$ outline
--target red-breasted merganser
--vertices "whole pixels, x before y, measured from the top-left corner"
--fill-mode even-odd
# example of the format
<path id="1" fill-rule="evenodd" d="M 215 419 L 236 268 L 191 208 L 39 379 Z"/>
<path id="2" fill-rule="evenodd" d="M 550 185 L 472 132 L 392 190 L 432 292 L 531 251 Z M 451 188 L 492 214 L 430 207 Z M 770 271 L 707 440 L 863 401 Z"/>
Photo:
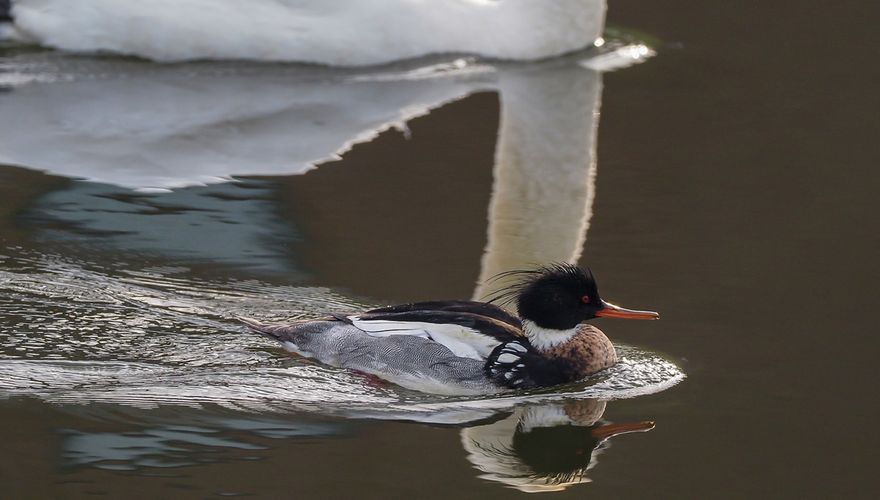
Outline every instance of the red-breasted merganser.
<path id="1" fill-rule="evenodd" d="M 614 346 L 599 329 L 583 322 L 598 317 L 641 319 L 659 319 L 658 313 L 625 309 L 601 300 L 592 272 L 568 264 L 554 264 L 533 270 L 507 272 L 502 277 L 517 279 L 514 284 L 494 296 L 492 302 L 516 299 L 520 319 L 493 303 L 457 300 L 421 302 L 380 308 L 353 315 L 332 314 L 325 317 L 282 324 L 266 324 L 247 318 L 240 318 L 251 329 L 278 341 L 288 350 L 329 365 L 365 372 L 411 389 L 440 394 L 485 394 L 509 390 L 551 386 L 579 380 L 615 364 L 617 356 Z"/>

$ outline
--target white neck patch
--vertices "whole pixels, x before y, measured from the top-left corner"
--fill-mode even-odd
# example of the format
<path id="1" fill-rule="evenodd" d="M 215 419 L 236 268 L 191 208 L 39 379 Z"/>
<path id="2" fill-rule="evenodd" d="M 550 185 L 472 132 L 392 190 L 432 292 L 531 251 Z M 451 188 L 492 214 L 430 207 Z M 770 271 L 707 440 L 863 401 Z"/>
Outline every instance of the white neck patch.
<path id="1" fill-rule="evenodd" d="M 538 350 L 546 350 L 555 347 L 568 341 L 577 333 L 577 326 L 573 328 L 565 330 L 552 329 L 540 327 L 530 320 L 523 320 L 523 329 L 531 344 Z"/>

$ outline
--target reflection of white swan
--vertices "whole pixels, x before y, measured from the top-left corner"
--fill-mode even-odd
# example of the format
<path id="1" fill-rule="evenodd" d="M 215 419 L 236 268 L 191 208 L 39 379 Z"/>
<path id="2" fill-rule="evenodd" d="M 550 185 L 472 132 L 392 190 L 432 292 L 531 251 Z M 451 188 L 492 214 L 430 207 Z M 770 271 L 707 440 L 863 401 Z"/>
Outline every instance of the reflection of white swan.
<path id="1" fill-rule="evenodd" d="M 469 461 L 482 472 L 482 479 L 500 482 L 524 492 L 540 492 L 561 491 L 572 485 L 590 482 L 587 472 L 597 464 L 596 458 L 608 445 L 607 440 L 616 435 L 632 432 L 644 432 L 653 429 L 653 422 L 601 425 L 599 421 L 605 411 L 606 403 L 598 400 L 573 400 L 568 402 L 520 406 L 508 417 L 495 423 L 466 428 L 461 431 L 461 440 Z"/>
<path id="2" fill-rule="evenodd" d="M 481 282 L 497 272 L 549 261 L 576 261 L 581 252 L 591 211 L 595 136 L 602 70 L 637 61 L 649 53 L 645 47 L 606 48 L 536 63 L 485 63 L 453 58 L 411 61 L 381 68 L 349 69 L 304 66 L 213 63 L 174 65 L 32 53 L 0 59 L 0 84 L 9 89 L 0 95 L 0 162 L 138 190 L 163 190 L 224 182 L 236 175 L 287 175 L 303 173 L 392 127 L 404 127 L 407 120 L 479 90 L 498 90 L 502 105 L 487 243 L 482 261 Z M 75 183 L 67 194 L 44 200 L 43 213 L 86 231 L 116 234 L 121 244 L 185 254 L 221 258 L 214 245 L 204 244 L 204 250 L 141 231 L 133 235 L 131 228 L 152 226 L 134 223 L 143 207 L 129 202 L 110 210 L 108 198 L 87 195 L 97 189 Z M 183 197 L 193 203 L 191 212 L 167 216 L 184 228 L 192 226 L 194 216 L 208 234 L 215 229 L 198 205 L 209 198 L 192 193 L 153 199 L 155 206 L 173 205 Z M 276 227 L 262 218 L 239 225 L 277 233 Z M 66 207 L 82 205 L 81 218 L 72 211 L 52 211 L 51 203 L 64 199 Z M 590 17 L 601 20 L 605 3 L 593 1 Z M 242 241 L 265 246 L 265 239 L 242 234 Z M 479 299 L 492 291 L 492 286 L 481 285 L 475 294 Z M 190 238 L 190 242 L 211 242 L 211 238 Z M 511 10 L 518 0 L 502 0 Z M 66 4 L 75 10 L 83 7 L 76 1 Z M 48 1 L 46 9 L 62 5 Z M 264 255 L 278 255 L 264 247 Z"/>
<path id="3" fill-rule="evenodd" d="M 577 59 L 563 63 L 558 69 L 537 67 L 531 75 L 520 72 L 519 65 L 489 66 L 460 60 L 417 66 L 410 65 L 374 71 L 329 70 L 323 68 L 213 64 L 160 66 L 151 64 L 38 55 L 25 55 L 1 61 L 0 84 L 11 88 L 0 95 L 0 162 L 136 189 L 168 188 L 222 182 L 232 175 L 287 175 L 305 172 L 318 163 L 332 159 L 356 143 L 369 141 L 386 128 L 397 126 L 436 107 L 483 89 L 500 89 L 503 106 L 499 157 L 506 165 L 498 168 L 498 175 L 516 176 L 515 168 L 536 177 L 547 160 L 547 175 L 571 170 L 576 155 L 590 154 L 598 84 L 598 71 L 577 66 Z M 615 61 L 638 61 L 645 53 L 617 51 Z M 528 164 L 508 166 L 519 148 L 527 153 Z"/>
<path id="4" fill-rule="evenodd" d="M 505 59 L 535 59 L 549 57 L 583 48 L 596 41 L 604 24 L 605 0 L 394 0 L 153 0 L 147 3 L 128 0 L 13 0 L 12 15 L 19 29 L 33 39 L 48 46 L 80 52 L 107 51 L 165 61 L 204 59 L 241 59 L 313 62 L 334 65 L 367 65 L 437 53 L 470 53 Z"/>
<path id="5" fill-rule="evenodd" d="M 0 163 L 25 166 L 68 177 L 81 178 L 131 189 L 171 189 L 224 182 L 234 175 L 288 175 L 302 173 L 391 127 L 404 127 L 406 121 L 478 90 L 499 90 L 501 111 L 492 199 L 489 210 L 488 235 L 479 281 L 500 271 L 551 261 L 575 261 L 580 254 L 590 215 L 594 169 L 594 141 L 602 72 L 584 66 L 582 58 L 574 57 L 539 64 L 487 65 L 457 60 L 363 71 L 300 67 L 209 64 L 173 66 L 32 54 L 6 59 L 0 67 L 0 82 L 11 86 L 0 98 Z M 104 239 L 125 248 L 154 249 L 165 254 L 228 262 L 259 258 L 278 263 L 290 257 L 260 234 L 288 234 L 267 221 L 269 212 L 238 225 L 242 246 L 213 244 L 214 237 L 174 238 L 168 227 L 180 227 L 183 236 L 195 226 L 210 236 L 229 233 L 228 223 L 220 230 L 214 188 L 168 194 L 149 201 L 156 206 L 187 206 L 191 210 L 164 215 L 169 221 L 158 235 L 145 230 L 156 226 L 138 223 L 144 207 L 123 197 L 91 196 L 114 188 L 74 184 L 64 191 L 43 199 L 39 216 L 63 219 L 62 227 L 114 236 Z M 613 65 L 645 57 L 642 50 L 589 55 L 587 62 Z M 492 286 L 481 285 L 474 294 L 479 299 L 492 292 Z M 242 212 L 236 207 L 237 215 L 260 214 L 260 210 Z M 376 262 L 377 267 L 388 268 L 391 263 Z M 236 191 L 233 185 L 220 190 Z"/>
<path id="6" fill-rule="evenodd" d="M 227 181 L 231 175 L 286 175 L 306 172 L 318 163 L 335 158 L 356 143 L 369 141 L 382 131 L 490 84 L 474 79 L 463 78 L 477 68 L 442 65 L 408 71 L 356 72 L 303 67 L 207 65 L 189 66 L 161 66 L 143 63 L 33 56 L 25 56 L 0 66 L 0 82 L 14 85 L 10 92 L 0 94 L 0 162 L 136 189 L 173 188 Z M 450 72 L 462 78 L 431 78 L 432 73 Z"/>
<path id="7" fill-rule="evenodd" d="M 513 71 L 506 73 L 498 84 L 501 103 L 501 120 L 496 151 L 493 191 L 489 209 L 487 236 L 478 284 L 474 293 L 474 300 L 484 299 L 510 283 L 491 278 L 508 270 L 528 268 L 551 261 L 576 263 L 583 252 L 592 211 L 596 170 L 596 142 L 602 82 L 602 70 L 618 68 L 650 55 L 650 50 L 642 45 L 623 48 L 582 61 L 577 65 L 544 66 L 541 70 Z"/>
<path id="8" fill-rule="evenodd" d="M 501 120 L 496 157 L 493 192 L 489 215 L 488 240 L 482 261 L 479 285 L 474 295 L 477 300 L 492 294 L 504 281 L 492 281 L 491 277 L 508 270 L 527 268 L 550 261 L 576 262 L 581 253 L 591 215 L 595 172 L 595 142 L 602 75 L 597 71 L 567 66 L 512 74 L 500 82 Z"/>

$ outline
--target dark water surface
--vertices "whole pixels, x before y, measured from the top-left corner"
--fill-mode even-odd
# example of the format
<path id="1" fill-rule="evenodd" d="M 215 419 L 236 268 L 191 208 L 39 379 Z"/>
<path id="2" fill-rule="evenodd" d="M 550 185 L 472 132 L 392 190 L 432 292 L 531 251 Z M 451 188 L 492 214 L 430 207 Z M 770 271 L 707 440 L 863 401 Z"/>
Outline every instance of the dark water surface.
<path id="1" fill-rule="evenodd" d="M 826 11 L 793 2 L 620 2 L 611 2 L 608 24 L 641 31 L 658 54 L 645 62 L 609 72 L 608 51 L 536 64 L 501 64 L 444 57 L 367 70 L 229 64 L 155 65 L 128 60 L 77 58 L 23 48 L 0 51 L 0 233 L 0 496 L 4 498 L 323 497 L 507 498 L 541 490 L 560 497 L 761 498 L 875 497 L 878 437 L 876 302 L 878 237 L 878 69 L 866 51 L 880 43 L 875 5 L 838 1 Z M 661 311 L 662 322 L 597 322 L 620 346 L 625 363 L 599 378 L 553 391 L 488 399 L 426 396 L 290 357 L 267 341 L 243 333 L 232 317 L 287 318 L 428 298 L 481 296 L 492 291 L 484 279 L 504 269 L 552 260 L 575 260 L 594 269 L 605 297 L 624 305 Z M 612 59 L 622 65 L 647 55 L 636 43 Z M 625 422 L 639 431 L 602 440 Z"/>

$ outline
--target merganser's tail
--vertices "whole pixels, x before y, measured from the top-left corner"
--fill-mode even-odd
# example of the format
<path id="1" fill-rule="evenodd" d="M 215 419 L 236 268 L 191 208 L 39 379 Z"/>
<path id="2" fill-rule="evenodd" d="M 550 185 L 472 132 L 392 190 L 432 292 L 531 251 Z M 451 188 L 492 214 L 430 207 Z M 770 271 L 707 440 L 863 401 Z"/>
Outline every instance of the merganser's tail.
<path id="1" fill-rule="evenodd" d="M 28 34 L 20 29 L 15 23 L 12 0 L 0 0 L 0 42 L 25 43 L 36 43 L 36 40 L 32 39 Z"/>
<path id="2" fill-rule="evenodd" d="M 240 322 L 244 324 L 252 330 L 256 332 L 265 334 L 268 336 L 275 338 L 275 337 L 271 332 L 274 330 L 270 326 L 259 321 L 253 318 L 246 317 L 242 316 L 237 316 L 236 319 Z"/>
<path id="3" fill-rule="evenodd" d="M 253 331 L 283 343 L 295 341 L 295 335 L 297 327 L 318 321 L 331 321 L 335 318 L 323 318 L 320 320 L 310 320 L 294 321 L 282 324 L 272 324 L 262 322 L 253 318 L 239 316 L 235 318 Z"/>

